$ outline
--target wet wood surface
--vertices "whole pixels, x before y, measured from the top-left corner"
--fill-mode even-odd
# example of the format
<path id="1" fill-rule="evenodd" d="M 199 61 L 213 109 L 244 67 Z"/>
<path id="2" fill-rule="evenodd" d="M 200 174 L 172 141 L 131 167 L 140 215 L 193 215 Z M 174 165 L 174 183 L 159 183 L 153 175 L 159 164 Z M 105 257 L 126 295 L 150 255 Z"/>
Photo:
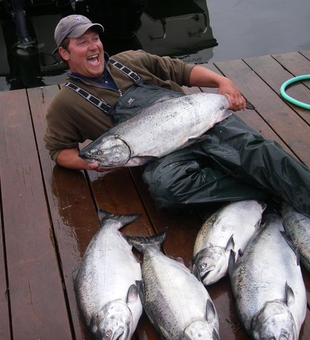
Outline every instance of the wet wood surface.
<path id="1" fill-rule="evenodd" d="M 186 212 L 180 213 L 159 211 L 155 206 L 141 177 L 141 168 L 122 169 L 104 175 L 99 173 L 68 170 L 55 165 L 50 159 L 43 142 L 46 109 L 60 86 L 54 86 L 4 92 L 0 93 L 0 179 L 1 195 L 0 226 L 0 339 L 90 339 L 78 310 L 73 288 L 73 277 L 87 246 L 99 227 L 97 212 L 99 208 L 118 214 L 141 213 L 138 220 L 122 229 L 123 233 L 135 235 L 149 235 L 162 231 L 167 233 L 164 251 L 170 256 L 182 258 L 186 265 L 190 266 L 192 249 L 198 231 L 202 223 L 201 217 Z M 271 55 L 204 65 L 232 79 L 255 109 L 237 113 L 248 125 L 261 132 L 266 138 L 275 140 L 285 149 L 310 168 L 310 111 L 291 105 L 279 96 L 279 89 L 283 82 L 294 76 L 310 73 L 310 50 L 278 55 Z M 221 339 L 248 339 L 238 320 L 232 299 L 229 278 L 227 277 L 208 288 L 219 315 Z M 135 339 L 161 339 L 144 314 L 136 331 Z M 288 94 L 301 101 L 310 103 L 310 80 L 292 86 L 287 90 Z M 301 330 L 300 339 L 310 339 L 310 275 L 303 268 L 303 275 L 307 291 L 308 303 L 307 318 Z M 203 91 L 214 93 L 214 89 L 192 88 L 188 92 Z M 205 216 L 210 215 L 216 207 L 211 205 L 206 207 Z"/>

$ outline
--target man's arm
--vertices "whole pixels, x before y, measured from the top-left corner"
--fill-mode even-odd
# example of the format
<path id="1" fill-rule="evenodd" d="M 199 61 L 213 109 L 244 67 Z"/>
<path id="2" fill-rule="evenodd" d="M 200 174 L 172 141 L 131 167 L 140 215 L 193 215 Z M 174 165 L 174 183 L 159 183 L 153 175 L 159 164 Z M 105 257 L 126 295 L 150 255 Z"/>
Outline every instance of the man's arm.
<path id="1" fill-rule="evenodd" d="M 97 164 L 91 164 L 86 162 L 78 156 L 78 150 L 76 149 L 63 149 L 58 155 L 56 159 L 57 164 L 64 167 L 77 170 L 97 170 L 98 166 Z"/>
<path id="2" fill-rule="evenodd" d="M 244 98 L 240 92 L 236 87 L 231 80 L 210 70 L 205 68 L 201 66 L 194 66 L 190 74 L 190 78 L 189 80 L 190 86 L 214 87 L 218 87 L 218 93 L 226 95 L 230 103 L 230 109 L 234 111 L 244 110 L 246 103 Z"/>

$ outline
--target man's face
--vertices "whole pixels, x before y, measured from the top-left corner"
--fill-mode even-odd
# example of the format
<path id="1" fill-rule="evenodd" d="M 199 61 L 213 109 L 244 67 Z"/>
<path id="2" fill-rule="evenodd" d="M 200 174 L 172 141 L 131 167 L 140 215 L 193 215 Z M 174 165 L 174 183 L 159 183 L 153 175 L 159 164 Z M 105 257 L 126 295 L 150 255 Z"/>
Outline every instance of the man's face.
<path id="1" fill-rule="evenodd" d="M 62 57 L 68 64 L 71 71 L 82 75 L 88 77 L 96 77 L 100 76 L 103 72 L 104 68 L 104 51 L 102 43 L 97 32 L 93 29 L 88 29 L 82 36 L 78 38 L 69 38 L 69 44 L 67 50 L 60 48 L 59 52 Z"/>

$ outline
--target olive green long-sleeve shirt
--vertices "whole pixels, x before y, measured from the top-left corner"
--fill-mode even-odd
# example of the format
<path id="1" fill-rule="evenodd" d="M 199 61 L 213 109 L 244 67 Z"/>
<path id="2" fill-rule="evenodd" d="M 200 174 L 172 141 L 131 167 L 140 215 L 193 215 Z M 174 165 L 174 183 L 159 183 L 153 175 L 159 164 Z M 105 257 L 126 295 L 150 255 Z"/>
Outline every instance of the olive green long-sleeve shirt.
<path id="1" fill-rule="evenodd" d="M 55 160 L 60 152 L 65 149 L 77 148 L 79 143 L 83 143 L 87 139 L 93 140 L 97 138 L 112 127 L 112 122 L 110 117 L 98 108 L 90 103 L 78 94 L 67 87 L 63 87 L 56 95 L 53 99 L 48 109 L 47 116 L 47 127 L 44 141 L 52 159 Z M 137 51 L 127 51 L 114 55 L 113 59 L 117 60 L 141 76 L 143 80 L 171 90 L 182 92 L 182 85 L 188 86 L 190 73 L 194 65 L 189 65 L 177 59 L 172 59 L 168 57 L 161 57 L 149 54 L 141 50 Z M 93 95 L 105 101 L 112 106 L 113 106 L 120 97 L 120 93 L 124 93 L 133 85 L 133 81 L 116 67 L 112 65 L 108 62 L 106 67 L 120 91 L 118 91 L 103 87 L 95 82 L 85 81 L 79 78 L 74 78 L 69 76 L 67 80 L 86 90 Z"/>

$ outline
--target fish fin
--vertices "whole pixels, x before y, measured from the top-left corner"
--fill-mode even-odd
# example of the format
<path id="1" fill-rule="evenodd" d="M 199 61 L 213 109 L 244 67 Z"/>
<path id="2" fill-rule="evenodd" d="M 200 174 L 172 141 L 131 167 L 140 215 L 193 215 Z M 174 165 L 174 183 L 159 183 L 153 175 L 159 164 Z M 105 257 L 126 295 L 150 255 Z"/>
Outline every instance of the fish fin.
<path id="1" fill-rule="evenodd" d="M 127 294 L 126 303 L 129 303 L 137 301 L 139 295 L 139 291 L 137 285 L 133 284 L 129 287 Z"/>
<path id="2" fill-rule="evenodd" d="M 300 265 L 300 252 L 298 248 L 293 244 L 293 241 L 291 237 L 284 231 L 280 231 L 281 234 L 286 242 L 289 246 L 294 252 L 296 257 L 296 263 L 299 267 Z"/>
<path id="3" fill-rule="evenodd" d="M 101 223 L 101 224 L 108 219 L 111 219 L 120 221 L 122 227 L 123 226 L 127 225 L 138 219 L 141 215 L 140 213 L 138 214 L 118 215 L 107 211 L 100 208 L 98 208 L 98 212 L 97 212 L 99 220 Z"/>
<path id="4" fill-rule="evenodd" d="M 250 102 L 246 99 L 246 109 L 253 110 L 255 110 L 255 106 Z"/>
<path id="5" fill-rule="evenodd" d="M 156 246 L 154 247 L 160 248 L 164 241 L 166 236 L 166 232 L 162 232 L 160 233 L 146 237 L 134 236 L 128 235 L 124 235 L 125 238 L 129 244 L 130 244 L 139 251 L 143 253 L 145 249 L 146 248 L 150 246 Z"/>
<path id="6" fill-rule="evenodd" d="M 233 237 L 234 235 L 232 234 L 227 243 L 225 248 L 225 252 L 228 251 L 233 250 L 235 247 L 234 237 Z"/>
<path id="7" fill-rule="evenodd" d="M 236 255 L 235 251 L 231 250 L 230 253 L 229 259 L 229 263 L 228 267 L 229 275 L 232 276 L 236 262 Z"/>
<path id="8" fill-rule="evenodd" d="M 201 282 L 202 282 L 201 279 L 198 268 L 197 267 L 195 263 L 192 265 L 192 272 L 197 279 Z"/>
<path id="9" fill-rule="evenodd" d="M 211 139 L 210 136 L 206 135 L 201 135 L 203 136 L 193 137 L 188 137 L 187 141 L 184 145 L 183 148 L 184 148 L 193 144 L 205 141 L 206 140 Z"/>
<path id="10" fill-rule="evenodd" d="M 189 137 L 187 143 L 186 142 L 185 146 L 188 146 L 192 144 L 197 143 L 210 139 L 211 138 L 207 135 L 206 134 L 196 137 Z"/>
<path id="11" fill-rule="evenodd" d="M 212 336 L 212 340 L 220 340 L 219 334 L 215 328 L 213 328 Z"/>
<path id="12" fill-rule="evenodd" d="M 132 157 L 126 164 L 126 166 L 131 167 L 135 166 L 139 166 L 143 165 L 147 163 L 158 159 L 158 157 L 152 156 L 144 156 L 142 155 L 138 157 Z"/>
<path id="13" fill-rule="evenodd" d="M 207 299 L 206 308 L 206 319 L 211 325 L 216 318 L 216 311 L 214 305 L 210 299 Z"/>
<path id="14" fill-rule="evenodd" d="M 262 220 L 261 219 L 258 221 L 257 222 L 254 226 L 255 229 L 259 229 L 260 225 L 261 227 L 261 222 Z"/>
<path id="15" fill-rule="evenodd" d="M 294 246 L 293 245 L 291 237 L 284 231 L 282 230 L 280 230 L 280 232 L 282 236 L 288 245 L 293 249 Z"/>
<path id="16" fill-rule="evenodd" d="M 79 266 L 78 268 L 75 268 L 72 272 L 72 276 L 74 282 L 76 278 L 79 270 Z"/>
<path id="17" fill-rule="evenodd" d="M 262 207 L 262 211 L 265 211 L 267 207 L 267 204 L 263 201 L 257 201 L 261 204 Z"/>
<path id="18" fill-rule="evenodd" d="M 286 305 L 290 307 L 291 306 L 295 303 L 295 297 L 294 293 L 292 289 L 287 283 L 286 281 L 285 288 L 285 301 Z"/>
<path id="19" fill-rule="evenodd" d="M 143 305 L 145 302 L 145 295 L 144 290 L 145 292 L 144 285 L 144 284 L 142 280 L 136 280 L 136 285 L 139 296 L 142 303 Z"/>

